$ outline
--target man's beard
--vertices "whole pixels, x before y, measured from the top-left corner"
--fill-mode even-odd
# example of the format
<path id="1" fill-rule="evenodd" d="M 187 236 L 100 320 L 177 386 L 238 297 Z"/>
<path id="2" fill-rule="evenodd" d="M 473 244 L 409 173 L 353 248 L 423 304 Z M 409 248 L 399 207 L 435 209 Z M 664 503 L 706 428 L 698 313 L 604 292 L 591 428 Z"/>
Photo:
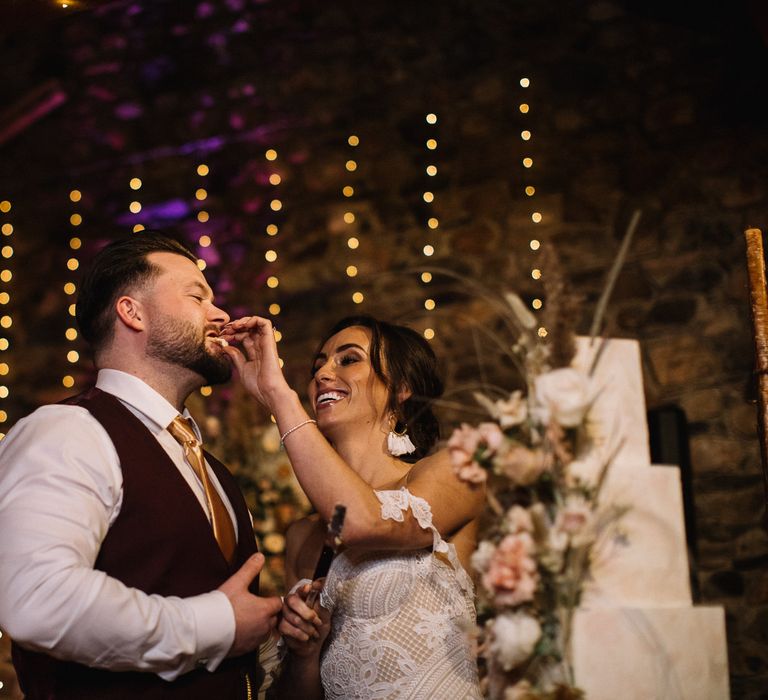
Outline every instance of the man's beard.
<path id="1" fill-rule="evenodd" d="M 220 351 L 213 353 L 208 350 L 205 337 L 200 338 L 195 328 L 191 323 L 163 314 L 158 324 L 152 326 L 147 345 L 147 354 L 151 357 L 189 369 L 202 376 L 208 385 L 220 384 L 230 380 L 232 373 L 232 366 L 226 354 Z"/>

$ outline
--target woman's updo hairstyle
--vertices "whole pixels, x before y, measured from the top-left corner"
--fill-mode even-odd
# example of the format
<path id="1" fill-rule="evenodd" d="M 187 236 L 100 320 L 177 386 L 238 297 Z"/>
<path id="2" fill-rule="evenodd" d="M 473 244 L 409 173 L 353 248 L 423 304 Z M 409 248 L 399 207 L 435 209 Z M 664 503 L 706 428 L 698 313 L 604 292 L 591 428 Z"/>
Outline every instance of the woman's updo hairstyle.
<path id="1" fill-rule="evenodd" d="M 399 457 L 405 461 L 415 461 L 428 454 L 440 437 L 439 423 L 432 410 L 431 402 L 443 394 L 443 384 L 437 370 L 437 359 L 428 342 L 417 332 L 407 327 L 382 321 L 367 315 L 356 315 L 343 318 L 330 329 L 321 343 L 320 347 L 331 337 L 345 328 L 359 326 L 371 330 L 370 358 L 374 372 L 388 388 L 388 408 L 397 420 L 396 431 L 401 432 L 405 427 L 416 449 L 414 453 Z M 412 395 L 401 403 L 397 400 L 401 388 L 408 388 Z"/>

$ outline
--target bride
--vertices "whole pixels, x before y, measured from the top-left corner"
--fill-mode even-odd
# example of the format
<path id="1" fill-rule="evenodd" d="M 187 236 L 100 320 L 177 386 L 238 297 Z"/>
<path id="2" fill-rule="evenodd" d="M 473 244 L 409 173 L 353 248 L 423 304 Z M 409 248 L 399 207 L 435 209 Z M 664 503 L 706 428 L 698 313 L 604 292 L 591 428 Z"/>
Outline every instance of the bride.
<path id="1" fill-rule="evenodd" d="M 416 331 L 363 316 L 344 319 L 332 328 L 314 359 L 308 393 L 316 418 L 310 418 L 282 375 L 270 321 L 252 316 L 232 322 L 221 337 L 241 343 L 243 352 L 227 347 L 248 391 L 274 414 L 298 480 L 317 510 L 317 516 L 298 521 L 288 531 L 286 562 L 287 584 L 297 590 L 285 598 L 280 629 L 289 650 L 278 685 L 279 697 L 310 699 L 480 699 L 475 656 L 469 640 L 475 617 L 472 584 L 465 570 L 475 544 L 476 519 L 484 503 L 484 492 L 455 478 L 446 450 L 428 454 L 438 438 L 438 425 L 428 402 L 442 393 L 435 357 L 427 342 Z M 333 563 L 320 596 L 321 605 L 310 608 L 305 602 L 331 514 L 338 503 L 346 505 L 342 550 Z"/>

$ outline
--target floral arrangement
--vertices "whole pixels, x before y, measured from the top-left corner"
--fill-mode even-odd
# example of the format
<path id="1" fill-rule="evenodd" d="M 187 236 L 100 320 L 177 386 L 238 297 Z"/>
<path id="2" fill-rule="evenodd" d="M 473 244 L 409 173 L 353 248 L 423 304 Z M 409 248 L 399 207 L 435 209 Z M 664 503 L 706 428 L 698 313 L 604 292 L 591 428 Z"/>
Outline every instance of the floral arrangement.
<path id="1" fill-rule="evenodd" d="M 470 560 L 478 585 L 479 660 L 485 696 L 501 700 L 567 700 L 585 697 L 574 682 L 570 653 L 571 622 L 590 574 L 591 562 L 602 547 L 624 539 L 619 526 L 625 508 L 600 502 L 601 488 L 613 455 L 622 441 L 606 455 L 608 443 L 616 443 L 616 436 L 601 435 L 605 426 L 596 425 L 588 415 L 599 390 L 590 373 L 572 367 L 577 341 L 572 327 L 577 301 L 566 292 L 552 250 L 548 251 L 547 311 L 543 328 L 516 294 L 506 294 L 501 305 L 497 296 L 494 303 L 517 336 L 510 355 L 521 373 L 524 389 L 474 394 L 489 419 L 476 425 L 463 424 L 449 437 L 448 448 L 457 478 L 474 484 L 485 484 L 489 509 L 480 530 L 479 545 Z M 620 253 L 598 309 L 602 310 L 624 256 Z"/>

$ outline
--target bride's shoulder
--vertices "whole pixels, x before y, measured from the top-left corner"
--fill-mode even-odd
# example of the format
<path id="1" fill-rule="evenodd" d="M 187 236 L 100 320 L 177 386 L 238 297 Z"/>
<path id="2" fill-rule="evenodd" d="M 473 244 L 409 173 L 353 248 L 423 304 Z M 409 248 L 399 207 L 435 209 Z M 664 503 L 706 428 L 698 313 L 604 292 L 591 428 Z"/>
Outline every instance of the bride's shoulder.
<path id="1" fill-rule="evenodd" d="M 449 453 L 447 449 L 440 449 L 416 462 L 410 471 L 410 479 L 418 475 L 428 474 L 433 476 L 443 472 L 452 472 L 451 462 Z"/>

